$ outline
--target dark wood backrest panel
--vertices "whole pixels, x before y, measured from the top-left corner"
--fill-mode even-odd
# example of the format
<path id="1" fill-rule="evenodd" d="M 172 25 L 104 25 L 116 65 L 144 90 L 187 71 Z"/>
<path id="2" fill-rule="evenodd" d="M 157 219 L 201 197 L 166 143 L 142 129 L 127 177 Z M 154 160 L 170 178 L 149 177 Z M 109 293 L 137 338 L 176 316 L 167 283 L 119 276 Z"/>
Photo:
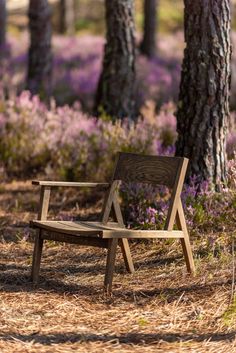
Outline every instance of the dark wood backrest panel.
<path id="1" fill-rule="evenodd" d="M 130 153 L 123 153 L 119 152 L 118 155 L 118 159 L 116 167 L 113 178 L 113 180 L 120 180 L 126 182 L 138 182 L 149 183 L 159 185 L 164 185 L 168 187 L 173 188 L 175 184 L 177 174 L 182 166 L 184 158 L 182 157 L 151 156 L 148 156 Z"/>

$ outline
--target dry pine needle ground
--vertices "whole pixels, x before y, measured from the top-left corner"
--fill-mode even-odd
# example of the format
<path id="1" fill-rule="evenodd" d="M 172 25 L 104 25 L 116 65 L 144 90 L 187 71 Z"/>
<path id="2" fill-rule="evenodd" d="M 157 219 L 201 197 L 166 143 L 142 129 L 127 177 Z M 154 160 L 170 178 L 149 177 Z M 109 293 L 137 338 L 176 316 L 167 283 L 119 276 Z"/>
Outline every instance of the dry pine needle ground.
<path id="1" fill-rule="evenodd" d="M 103 293 L 102 286 L 105 267 L 105 254 L 104 250 L 48 242 L 45 246 L 43 254 L 40 285 L 35 289 L 29 281 L 29 277 L 32 254 L 32 246 L 27 227 L 28 221 L 35 216 L 38 194 L 28 182 L 13 182 L 0 186 L 0 300 L 1 304 L 0 319 L 0 353 L 18 352 L 59 352 L 63 353 L 72 352 L 201 352 L 229 353 L 236 352 L 236 302 L 230 305 L 232 281 L 232 257 L 229 246 L 216 255 L 205 247 L 207 234 L 201 239 L 192 239 L 198 275 L 194 277 L 187 275 L 181 251 L 178 242 L 166 241 L 133 242 L 131 245 L 136 271 L 134 275 L 126 274 L 120 252 L 118 256 L 112 297 L 106 297 Z M 91 206 L 93 200 L 86 204 L 82 195 L 74 196 L 71 191 L 67 193 L 58 192 L 52 199 L 53 211 L 69 216 L 73 203 L 75 212 L 79 211 L 84 215 L 80 207 L 81 203 L 85 205 L 90 214 L 95 214 L 101 203 L 97 198 L 95 207 Z M 228 238 L 230 234 L 219 234 L 219 238 Z"/>

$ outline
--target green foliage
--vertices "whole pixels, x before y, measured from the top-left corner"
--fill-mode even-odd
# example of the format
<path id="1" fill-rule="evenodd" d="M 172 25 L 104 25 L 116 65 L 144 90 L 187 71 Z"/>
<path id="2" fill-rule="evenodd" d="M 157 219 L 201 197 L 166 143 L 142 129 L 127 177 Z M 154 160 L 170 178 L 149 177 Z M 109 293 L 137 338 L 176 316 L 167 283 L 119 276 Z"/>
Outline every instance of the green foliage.
<path id="1" fill-rule="evenodd" d="M 236 321 L 236 297 L 234 297 L 233 303 L 230 305 L 223 315 L 223 321 L 226 326 L 232 326 Z"/>
<path id="2" fill-rule="evenodd" d="M 112 120 L 112 117 L 108 115 L 103 106 L 99 105 L 101 106 L 98 107 L 99 119 L 105 122 L 108 122 Z"/>
<path id="3" fill-rule="evenodd" d="M 140 317 L 138 320 L 138 325 L 142 327 L 144 327 L 148 325 L 149 323 L 148 319 L 144 317 Z"/>
<path id="4" fill-rule="evenodd" d="M 159 28 L 161 32 L 172 32 L 183 28 L 183 2 L 179 0 L 160 0 L 159 13 Z"/>
<path id="5" fill-rule="evenodd" d="M 76 30 L 82 32 L 87 32 L 96 34 L 105 32 L 104 13 L 103 3 L 96 1 L 91 1 L 90 12 L 88 9 L 88 4 L 87 0 L 79 0 L 77 5 L 78 10 L 76 26 Z M 157 21 L 158 26 L 157 30 L 161 32 L 170 32 L 178 30 L 183 28 L 183 4 L 182 0 L 160 0 L 157 13 L 158 20 Z M 135 20 L 138 32 L 142 32 L 144 16 L 143 11 L 143 0 L 135 0 Z"/>
<path id="6" fill-rule="evenodd" d="M 105 32 L 105 23 L 102 21 L 101 20 L 102 17 L 97 19 L 81 18 L 76 21 L 75 28 L 77 32 L 86 32 L 94 34 L 103 33 Z"/>

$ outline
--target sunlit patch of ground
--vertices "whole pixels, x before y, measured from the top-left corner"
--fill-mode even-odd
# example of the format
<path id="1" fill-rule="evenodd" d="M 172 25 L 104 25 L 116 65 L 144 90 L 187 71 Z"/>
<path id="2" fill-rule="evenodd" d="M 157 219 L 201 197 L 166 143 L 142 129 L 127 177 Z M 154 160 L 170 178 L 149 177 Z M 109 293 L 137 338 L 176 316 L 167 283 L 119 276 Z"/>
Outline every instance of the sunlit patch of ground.
<path id="1" fill-rule="evenodd" d="M 36 288 L 29 282 L 29 277 L 32 254 L 31 231 L 27 228 L 29 220 L 34 218 L 37 207 L 38 193 L 28 182 L 12 182 L 0 187 L 0 309 L 0 352 L 63 352 L 192 352 L 203 353 L 207 352 L 226 353 L 236 352 L 236 304 L 230 304 L 232 280 L 232 255 L 226 250 L 214 257 L 212 253 L 202 251 L 204 247 L 204 239 L 193 239 L 197 273 L 195 277 L 187 275 L 180 248 L 178 242 L 166 241 L 133 242 L 131 246 L 136 272 L 132 275 L 126 273 L 120 252 L 118 256 L 112 297 L 104 296 L 103 291 L 103 276 L 105 268 L 105 251 L 71 245 L 57 244 L 49 241 L 44 248 L 40 281 L 40 285 Z M 59 212 L 61 217 L 70 217 L 72 208 L 74 214 L 82 211 L 80 206 L 85 205 L 90 216 L 96 215 L 102 203 L 97 196 L 93 207 L 93 197 L 88 197 L 88 203 L 81 194 L 74 194 L 75 190 L 70 190 L 65 193 L 55 191 L 52 196 L 51 218 L 55 216 L 55 212 Z"/>

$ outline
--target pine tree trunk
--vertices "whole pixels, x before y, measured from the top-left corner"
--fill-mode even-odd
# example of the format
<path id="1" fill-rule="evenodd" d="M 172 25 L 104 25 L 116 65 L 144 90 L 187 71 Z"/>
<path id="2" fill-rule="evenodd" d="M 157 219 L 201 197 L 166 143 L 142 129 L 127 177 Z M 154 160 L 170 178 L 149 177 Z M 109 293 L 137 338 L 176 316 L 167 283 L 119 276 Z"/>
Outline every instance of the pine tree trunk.
<path id="1" fill-rule="evenodd" d="M 0 0 L 0 47 L 4 47 L 6 43 L 6 0 Z"/>
<path id="2" fill-rule="evenodd" d="M 144 0 L 144 18 L 143 35 L 143 39 L 140 46 L 140 49 L 143 54 L 150 58 L 154 57 L 156 53 L 156 39 L 157 17 L 157 0 Z"/>
<path id="3" fill-rule="evenodd" d="M 51 24 L 51 9 L 49 5 L 47 0 L 30 0 L 29 9 L 29 19 L 30 39 L 30 43 L 28 63 L 27 88 L 33 95 L 38 94 L 47 97 L 51 92 L 51 85 L 52 63 L 51 40 L 52 33 Z"/>
<path id="4" fill-rule="evenodd" d="M 231 58 L 230 17 L 230 0 L 201 0 L 195 1 L 189 0 L 185 0 L 185 36 L 186 46 L 182 68 L 182 72 L 177 117 L 177 123 L 178 139 L 176 145 L 176 155 L 190 157 L 189 176 L 197 175 L 200 181 L 207 180 L 217 186 L 226 181 L 226 137 L 229 114 L 230 65 Z"/>
<path id="5" fill-rule="evenodd" d="M 134 118 L 135 112 L 134 90 L 135 80 L 135 39 L 134 34 L 135 30 L 134 25 L 134 11 L 133 0 L 106 0 L 106 19 L 107 31 L 106 40 L 107 40 L 104 51 L 103 69 L 98 86 L 95 107 L 96 105 L 96 114 L 105 113 L 115 119 L 119 118 L 120 119 L 127 117 L 131 119 Z"/>
<path id="6" fill-rule="evenodd" d="M 60 5 L 60 32 L 62 33 L 73 34 L 75 30 L 75 7 L 74 0 L 60 0 L 59 7 Z"/>

